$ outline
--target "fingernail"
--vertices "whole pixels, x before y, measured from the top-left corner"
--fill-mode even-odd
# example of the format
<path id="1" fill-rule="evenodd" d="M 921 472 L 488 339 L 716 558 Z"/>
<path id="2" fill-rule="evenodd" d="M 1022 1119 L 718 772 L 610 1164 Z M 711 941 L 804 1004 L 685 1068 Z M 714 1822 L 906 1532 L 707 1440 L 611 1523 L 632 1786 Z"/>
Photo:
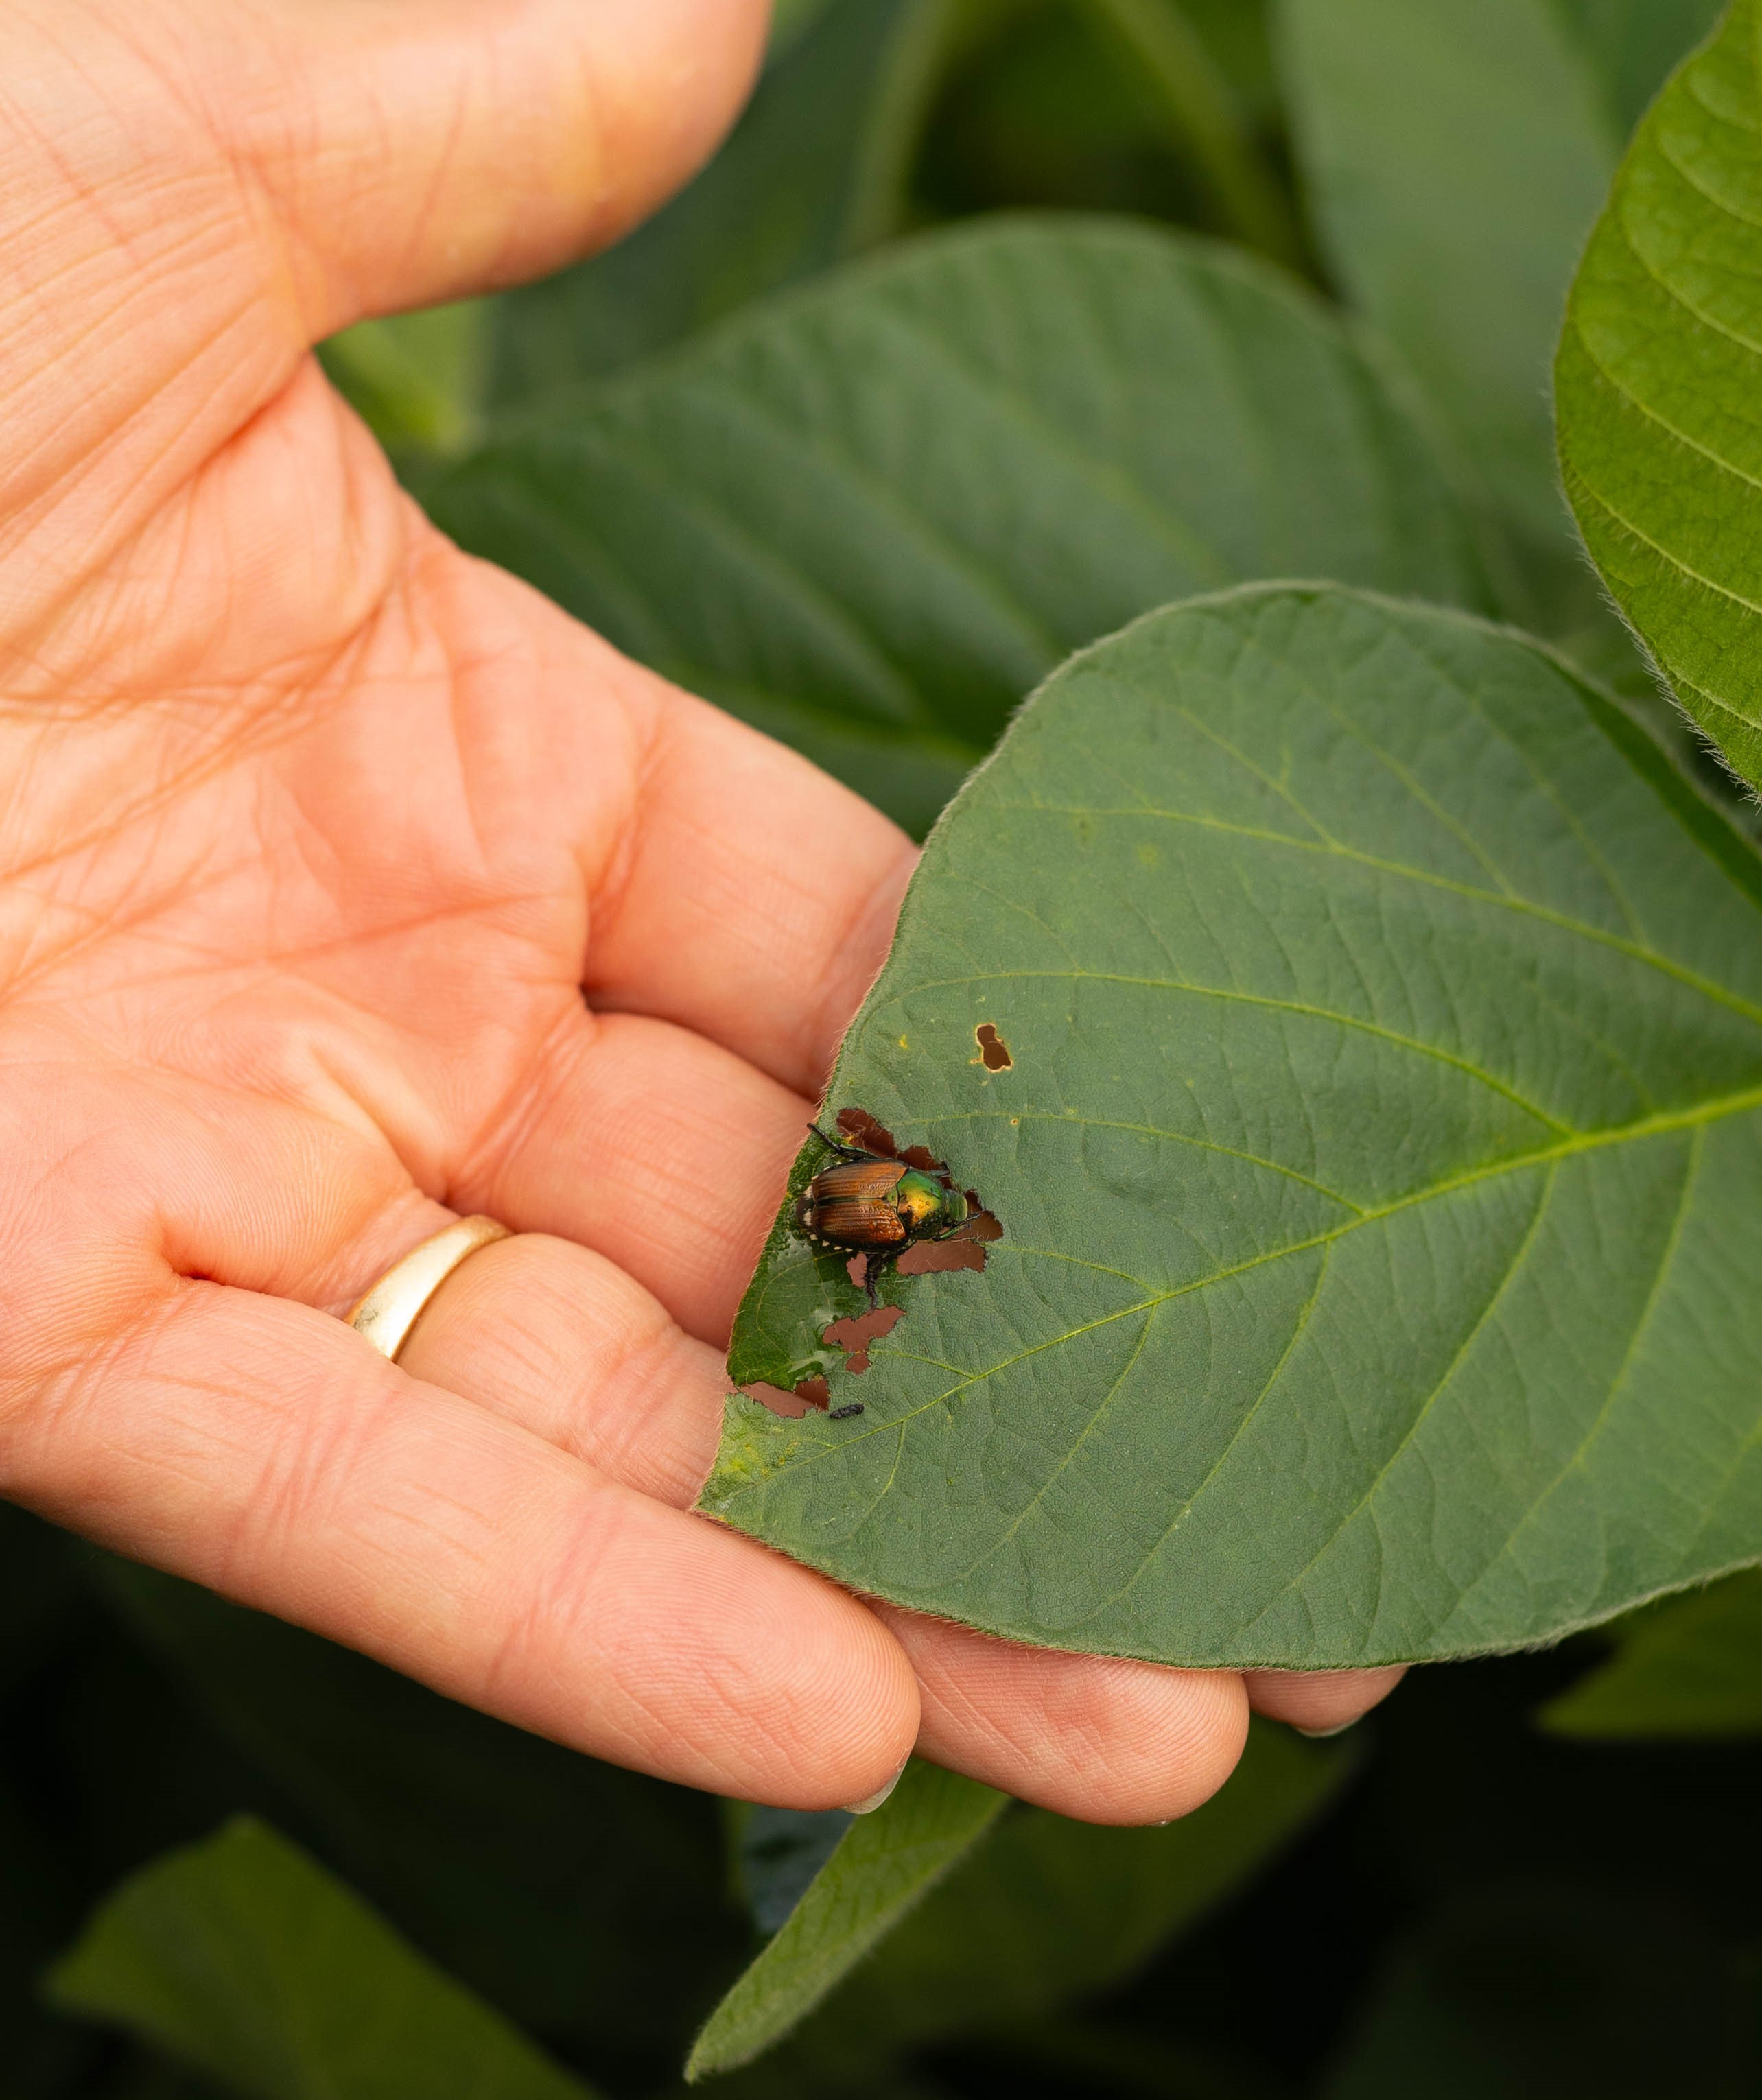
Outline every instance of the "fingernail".
<path id="1" fill-rule="evenodd" d="M 1310 1728 L 1294 1726 L 1294 1733 L 1311 1740 L 1326 1740 L 1339 1736 L 1356 1725 L 1359 1717 L 1354 1718 L 1327 1727 Z"/>
<path id="2" fill-rule="evenodd" d="M 903 1766 L 890 1779 L 872 1793 L 846 1807 L 846 1812 L 859 1815 L 869 1814 L 881 1808 L 894 1793 L 903 1772 Z"/>

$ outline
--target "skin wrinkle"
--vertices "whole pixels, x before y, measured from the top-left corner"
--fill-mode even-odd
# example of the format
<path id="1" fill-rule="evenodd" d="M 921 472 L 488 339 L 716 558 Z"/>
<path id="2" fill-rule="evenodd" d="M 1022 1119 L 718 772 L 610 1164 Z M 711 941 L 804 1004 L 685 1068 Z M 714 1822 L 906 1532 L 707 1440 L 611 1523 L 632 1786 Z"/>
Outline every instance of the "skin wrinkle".
<path id="1" fill-rule="evenodd" d="M 570 1078 L 583 1068 L 594 1046 L 592 1033 L 583 1026 L 583 1009 L 578 999 L 566 992 L 554 1018 L 511 1072 L 502 1094 L 488 1107 L 477 1129 L 465 1141 L 449 1165 L 447 1187 L 460 1194 L 494 1187 L 497 1178 L 492 1161 L 516 1158 L 533 1137 L 547 1097 L 568 1094 Z"/>
<path id="2" fill-rule="evenodd" d="M 554 1545 L 536 1569 L 529 1595 L 522 1608 L 503 1621 L 480 1670 L 477 1696 L 493 1708 L 500 1694 L 518 1688 L 536 1674 L 532 1665 L 559 1648 L 593 1645 L 593 1629 L 585 1624 L 572 1637 L 572 1623 L 603 1594 L 603 1573 L 623 1546 L 619 1512 L 599 1506 L 612 1498 L 591 1487 L 581 1495 L 579 1512 L 559 1550 Z"/>

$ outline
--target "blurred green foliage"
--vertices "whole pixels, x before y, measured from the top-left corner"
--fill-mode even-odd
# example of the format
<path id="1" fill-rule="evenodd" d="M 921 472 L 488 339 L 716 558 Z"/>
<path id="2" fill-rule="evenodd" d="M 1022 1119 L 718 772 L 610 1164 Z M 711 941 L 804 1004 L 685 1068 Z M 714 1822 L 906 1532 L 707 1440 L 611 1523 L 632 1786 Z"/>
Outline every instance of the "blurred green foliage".
<path id="1" fill-rule="evenodd" d="M 1199 580 L 1191 541 L 1225 543 L 1230 577 L 1306 569 L 1501 607 L 1646 699 L 1649 682 L 1583 571 L 1552 477 L 1544 384 L 1567 279 L 1628 130 L 1676 58 L 1711 26 L 1714 0 L 792 0 L 753 104 L 710 167 L 623 246 L 542 285 L 425 315 L 375 319 L 324 348 L 326 368 L 450 529 L 523 567 L 620 642 L 841 769 L 920 830 L 1031 682 L 1062 651 Z M 230 2093 L 369 2100 L 676 2093 L 695 2037 L 731 1992 L 759 1997 L 788 1957 L 833 1954 L 828 1917 L 893 1921 L 866 1961 L 828 1959 L 766 2030 L 778 2045 L 718 2081 L 733 2100 L 1393 2099 L 1756 2100 L 1762 2093 L 1761 1615 L 1748 1577 L 1543 1655 L 1421 1672 L 1342 1749 L 1262 1731 L 1216 1803 L 1168 1831 L 1093 1831 L 926 1775 L 869 1821 L 740 1812 L 537 1743 L 318 1640 L 95 1552 L 0 1508 L 0 2087 L 9 2100 L 195 2100 Z M 1018 210 L 1124 214 L 1174 232 L 1089 227 L 1109 254 L 1175 255 L 1184 304 L 1045 273 L 1061 228 L 1025 261 L 951 223 Z M 996 510 L 964 544 L 937 475 L 991 408 Z M 846 504 L 881 516 L 916 585 L 826 567 Z M 933 696 L 903 758 L 878 746 L 874 693 Z M 1000 576 L 1049 638 L 1011 652 L 972 608 L 996 606 Z M 921 288 L 916 364 L 877 329 L 889 285 Z M 885 1909 L 915 1802 L 932 1807 L 931 1865 Z M 934 258 L 964 252 L 979 293 Z M 1371 430 L 1401 470 L 1371 472 Z M 1041 287 L 1010 305 L 1007 269 Z M 886 252 L 925 232 L 956 247 Z M 957 386 L 956 347 L 987 375 Z"/>

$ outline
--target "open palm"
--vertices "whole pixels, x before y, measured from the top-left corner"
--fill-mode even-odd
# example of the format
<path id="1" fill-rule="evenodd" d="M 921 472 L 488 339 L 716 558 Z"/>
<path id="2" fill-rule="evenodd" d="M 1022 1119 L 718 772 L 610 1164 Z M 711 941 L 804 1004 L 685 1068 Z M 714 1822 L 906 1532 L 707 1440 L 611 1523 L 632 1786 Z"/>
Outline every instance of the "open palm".
<path id="1" fill-rule="evenodd" d="M 885 950 L 911 849 L 889 823 L 802 761 L 632 664 L 519 584 L 461 555 L 429 527 L 313 364 L 309 345 L 347 321 L 529 275 L 617 232 L 707 151 L 757 60 L 763 10 L 742 0 L 20 0 L 0 29 L 0 166 L 10 206 L 0 382 L 0 1488 L 113 1545 L 358 1646 L 454 1695 L 587 1750 L 736 1795 L 823 1807 L 869 1794 L 913 1747 L 1072 1814 L 1166 1817 L 1204 1798 L 1234 1761 L 1248 1703 L 1326 1726 L 1369 1704 L 1381 1680 L 1240 1679 L 1021 1650 L 861 1602 L 688 1511 L 714 1449 L 726 1326 L 837 1038 Z M 395 1369 L 334 1316 L 416 1241 L 471 1211 L 512 1228 L 444 1286 Z"/>

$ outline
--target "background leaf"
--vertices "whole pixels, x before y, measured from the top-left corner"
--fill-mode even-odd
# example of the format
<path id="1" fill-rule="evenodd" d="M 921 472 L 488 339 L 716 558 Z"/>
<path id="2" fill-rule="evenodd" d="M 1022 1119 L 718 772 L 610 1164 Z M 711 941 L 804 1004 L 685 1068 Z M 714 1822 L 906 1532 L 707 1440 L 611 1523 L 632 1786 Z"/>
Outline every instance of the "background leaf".
<path id="1" fill-rule="evenodd" d="M 229 1736 L 278 1784 L 312 1836 L 360 1887 L 455 1973 L 514 2017 L 554 2033 L 589 2033 L 600 2047 L 666 2055 L 682 2046 L 740 1944 L 719 1905 L 713 1807 L 700 1795 L 586 1758 L 447 1700 L 351 1652 L 156 1572 L 95 1553 L 89 1568 L 108 1600 L 190 1686 Z"/>
<path id="2" fill-rule="evenodd" d="M 773 59 L 797 39 L 810 22 L 824 10 L 829 0 L 773 0 L 769 50 Z"/>
<path id="3" fill-rule="evenodd" d="M 1739 1575 L 1704 1591 L 1663 1604 L 1640 1616 L 1623 1632 L 1616 1654 L 1544 1708 L 1539 1718 L 1545 1727 L 1560 1735 L 1605 1739 L 1726 1738 L 1762 1736 L 1762 1572 Z"/>
<path id="4" fill-rule="evenodd" d="M 1641 691 L 1645 681 L 1583 569 L 1558 487 L 1550 426 L 1548 372 L 1574 267 L 1602 201 L 1628 126 L 1674 62 L 1705 29 L 1715 0 L 1283 0 L 1282 38 L 1295 136 L 1322 242 L 1347 297 L 1395 346 L 1437 408 L 1456 472 L 1508 549 L 1490 550 L 1504 611 L 1564 643 L 1594 670 Z"/>
<path id="5" fill-rule="evenodd" d="M 127 2026 L 254 2100 L 589 2100 L 588 2089 L 549 2062 L 484 2005 L 421 1958 L 347 1889 L 267 1827 L 241 1818 L 211 1840 L 151 1865 L 111 1899 L 51 1979 L 51 1994 L 63 2009 Z"/>
<path id="6" fill-rule="evenodd" d="M 1343 1746 L 1307 1744 L 1282 1729 L 1256 1722 L 1240 1766 L 1219 1793 L 1192 1814 L 1160 1829 L 1106 1828 L 1073 1821 L 1044 1811 L 1014 1807 L 827 2002 L 803 2037 L 841 2058 L 956 2035 L 1020 2031 L 1131 1975 L 1164 1943 L 1243 1884 L 1333 1798 L 1354 1762 Z"/>
<path id="7" fill-rule="evenodd" d="M 429 495 L 433 514 L 461 544 L 519 572 L 632 654 L 802 749 L 913 828 L 923 829 L 1029 688 L 1067 653 L 1155 603 L 1247 576 L 1323 574 L 1459 603 L 1482 602 L 1464 527 L 1424 445 L 1359 351 L 1318 302 L 1277 272 L 1217 246 L 1131 227 L 1020 221 L 937 236 L 753 315 L 656 370 L 499 436 Z"/>
<path id="8" fill-rule="evenodd" d="M 1288 227 L 1299 216 L 1291 184 L 1264 0 L 1148 0 L 1124 23 L 1100 0 L 968 0 L 961 30 L 927 130 L 915 175 L 915 196 L 925 215 L 955 218 L 986 212 L 1049 207 L 1153 216 L 1214 234 L 1233 231 L 1230 206 L 1188 119 L 1195 75 L 1233 151 L 1250 156 L 1274 177 L 1285 224 L 1274 237 L 1273 253 L 1285 254 Z M 1169 26 L 1175 31 L 1177 77 L 1169 82 Z"/>
<path id="9" fill-rule="evenodd" d="M 1712 31 L 1724 0 L 1550 0 L 1570 38 L 1592 67 L 1614 136 L 1624 141 L 1677 63 Z M 1490 121 L 1496 126 L 1497 117 L 1490 111 Z"/>
<path id="10" fill-rule="evenodd" d="M 1102 28 L 1119 42 L 1122 60 L 1142 79 L 1172 130 L 1177 150 L 1184 148 L 1201 173 L 1221 224 L 1245 244 L 1292 267 L 1301 268 L 1306 258 L 1290 198 L 1261 150 L 1227 77 L 1180 0 L 1080 0 Z"/>
<path id="11" fill-rule="evenodd" d="M 1575 281 L 1556 370 L 1561 467 L 1587 543 L 1611 590 L 1696 721 L 1751 785 L 1762 779 L 1762 514 L 1755 493 L 1762 461 L 1751 407 L 1762 378 L 1762 232 L 1757 215 L 1762 190 L 1755 0 L 1737 0 L 1716 39 L 1685 64 L 1639 129 Z"/>
<path id="12" fill-rule="evenodd" d="M 768 1937 L 785 1922 L 850 1827 L 855 1817 L 846 1811 L 808 1811 L 731 1803 L 738 1820 L 735 1857 L 736 1877 L 754 1923 Z"/>
<path id="13" fill-rule="evenodd" d="M 889 1278 L 883 1295 L 908 1309 L 859 1379 L 832 1370 L 834 1403 L 861 1401 L 861 1418 L 785 1420 L 737 1396 L 704 1507 L 859 1589 L 1023 1640 L 1185 1663 L 1333 1666 L 1473 1652 L 1533 1643 L 1754 1558 L 1762 1528 L 1762 862 L 1621 711 L 1532 644 L 1468 620 L 1328 589 L 1250 589 L 1155 615 L 1078 659 L 1046 686 L 933 837 L 903 909 L 894 950 L 841 1050 L 828 1094 L 947 1160 L 1004 1224 L 985 1273 Z M 859 1295 L 837 1258 L 796 1233 L 785 1205 L 736 1321 L 731 1375 L 790 1387 Z M 1014 1064 L 991 1074 L 974 1047 L 981 1022 L 999 1029 Z"/>
<path id="14" fill-rule="evenodd" d="M 480 438 L 488 380 L 489 339 L 495 301 L 477 298 L 358 324 L 320 346 L 319 355 L 327 373 L 402 470 L 419 472 L 434 460 L 461 453 Z"/>
<path id="15" fill-rule="evenodd" d="M 1565 527 L 1551 455 L 1547 370 L 1574 262 L 1603 200 L 1618 147 L 1593 78 L 1545 0 L 1285 0 L 1283 25 L 1296 133 L 1323 245 L 1349 298 L 1398 348 L 1447 422 L 1460 459 L 1473 465 L 1487 498 L 1528 548 L 1565 555 Z"/>
<path id="16" fill-rule="evenodd" d="M 883 1807 L 855 1821 L 788 1920 L 715 2010 L 696 2044 L 686 2070 L 688 2080 L 745 2064 L 782 2036 L 861 1958 L 970 1846 L 1004 1807 L 1005 1797 L 971 1780 L 913 1760 Z"/>

